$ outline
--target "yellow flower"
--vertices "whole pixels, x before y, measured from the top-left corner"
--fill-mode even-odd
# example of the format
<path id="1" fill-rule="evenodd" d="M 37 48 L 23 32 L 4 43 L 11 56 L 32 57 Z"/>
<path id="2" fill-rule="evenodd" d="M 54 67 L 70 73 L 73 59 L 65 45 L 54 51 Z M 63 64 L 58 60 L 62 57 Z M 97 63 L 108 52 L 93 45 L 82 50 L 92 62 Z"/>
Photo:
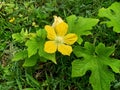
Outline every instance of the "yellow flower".
<path id="1" fill-rule="evenodd" d="M 67 34 L 68 27 L 67 23 L 66 23 L 61 19 L 59 17 L 59 20 L 56 20 L 53 24 L 55 25 L 51 26 L 47 25 L 46 24 L 45 29 L 47 33 L 47 37 L 49 40 L 50 41 L 46 41 L 44 47 L 45 52 L 50 53 L 55 53 L 57 50 L 64 55 L 66 55 L 70 56 L 70 55 L 72 51 L 72 47 L 70 45 L 74 44 L 77 40 L 77 35 L 72 33 Z M 60 19 L 60 23 L 59 21 Z"/>
<path id="2" fill-rule="evenodd" d="M 36 27 L 40 27 L 35 23 L 37 22 L 32 22 L 32 26 Z"/>
<path id="3" fill-rule="evenodd" d="M 15 21 L 15 18 L 14 17 L 10 19 L 9 22 L 11 23 Z"/>
<path id="4" fill-rule="evenodd" d="M 62 18 L 61 17 L 53 16 L 54 17 L 54 21 L 52 25 L 54 27 L 60 23 L 63 22 Z"/>

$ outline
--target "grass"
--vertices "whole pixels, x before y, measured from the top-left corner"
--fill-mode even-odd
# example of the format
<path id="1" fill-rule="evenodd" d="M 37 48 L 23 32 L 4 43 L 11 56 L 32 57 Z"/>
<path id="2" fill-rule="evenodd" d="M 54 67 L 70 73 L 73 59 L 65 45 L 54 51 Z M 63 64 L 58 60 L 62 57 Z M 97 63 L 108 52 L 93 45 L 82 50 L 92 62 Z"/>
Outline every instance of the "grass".
<path id="1" fill-rule="evenodd" d="M 98 10 L 102 7 L 107 7 L 109 6 L 114 2 L 119 0 L 9 0 L 1 0 L 8 4 L 11 4 L 6 7 L 3 4 L 2 8 L 0 4 L 0 25 L 1 23 L 0 30 L 0 61 L 0 90 L 53 90 L 92 90 L 92 88 L 88 81 L 90 73 L 91 72 L 87 72 L 86 75 L 80 78 L 72 78 L 71 75 L 71 63 L 74 58 L 76 58 L 74 55 L 70 57 L 59 56 L 57 60 L 58 65 L 56 65 L 51 62 L 39 62 L 36 66 L 32 67 L 28 67 L 26 68 L 22 67 L 23 62 L 22 61 L 18 62 L 11 62 L 12 56 L 18 49 L 19 46 L 19 48 L 23 48 L 23 44 L 16 44 L 16 43 L 12 41 L 12 39 L 11 35 L 16 32 L 20 32 L 22 27 L 23 28 L 27 29 L 31 32 L 35 32 L 34 31 L 39 28 L 36 28 L 30 25 L 34 21 L 40 26 L 38 27 L 43 27 L 47 24 L 51 24 L 52 18 L 53 20 L 53 15 L 57 15 L 60 16 L 64 19 L 68 16 L 72 14 L 74 14 L 78 16 L 89 17 L 93 17 L 97 18 Z M 100 27 L 98 26 L 94 27 L 95 31 L 93 31 L 94 35 L 94 37 L 88 36 L 83 36 L 85 42 L 86 40 L 89 41 L 93 40 L 97 42 L 102 42 L 106 44 L 107 45 L 113 45 L 117 40 L 117 44 L 116 49 L 120 49 L 119 44 L 119 38 L 118 40 L 116 36 L 120 36 L 119 35 L 110 31 L 110 33 L 106 32 L 107 29 L 105 25 L 104 25 Z M 119 84 L 120 82 L 119 75 L 116 74 L 116 81 L 111 84 L 111 90 L 119 90 Z M 8 20 L 13 17 L 17 18 L 16 19 L 14 23 L 9 23 Z M 117 50 L 116 51 L 114 56 L 118 58 L 120 58 L 120 52 Z M 19 15 L 24 15 L 22 16 Z"/>

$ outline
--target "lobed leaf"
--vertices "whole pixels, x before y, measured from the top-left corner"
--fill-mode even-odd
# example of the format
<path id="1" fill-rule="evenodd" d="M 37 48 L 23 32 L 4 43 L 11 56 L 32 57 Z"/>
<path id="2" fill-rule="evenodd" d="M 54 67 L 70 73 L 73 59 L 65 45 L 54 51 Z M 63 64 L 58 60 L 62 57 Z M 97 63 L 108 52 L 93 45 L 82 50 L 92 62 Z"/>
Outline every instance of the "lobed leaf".
<path id="1" fill-rule="evenodd" d="M 120 60 L 111 58 L 109 57 L 114 51 L 114 47 L 105 47 L 105 45 L 101 43 L 97 44 L 99 45 L 95 47 L 95 46 L 87 42 L 86 42 L 84 46 L 85 47 L 77 46 L 73 49 L 73 53 L 78 57 L 82 59 L 80 59 L 74 60 L 72 63 L 72 77 L 80 77 L 86 74 L 87 71 L 91 71 L 91 75 L 90 76 L 89 81 L 91 84 L 93 88 L 93 90 L 110 90 L 110 84 L 112 80 L 113 82 L 114 78 L 114 72 L 113 74 L 112 70 L 116 73 L 120 73 Z M 108 68 L 110 67 L 111 69 Z"/>
<path id="2" fill-rule="evenodd" d="M 29 48 L 27 48 L 28 52 L 28 57 L 30 57 L 38 53 L 40 57 L 43 57 L 54 62 L 55 63 L 56 63 L 55 54 L 56 53 L 52 54 L 46 53 L 44 50 L 44 46 L 46 35 L 46 34 L 45 30 L 38 30 L 37 33 L 38 38 L 37 36 L 37 38 L 33 38 L 29 40 L 28 39 L 25 45 Z"/>
<path id="3" fill-rule="evenodd" d="M 109 56 L 114 52 L 115 48 L 113 47 L 104 47 L 106 46 L 102 43 L 98 43 L 100 44 L 96 47 L 96 51 L 94 52 L 96 52 L 98 56 L 103 56 L 108 57 Z"/>
<path id="4" fill-rule="evenodd" d="M 12 38 L 16 41 L 20 42 L 21 44 L 24 40 L 24 37 L 19 33 L 14 33 L 16 34 L 12 34 Z"/>
<path id="5" fill-rule="evenodd" d="M 16 53 L 15 54 L 12 60 L 13 61 L 17 61 L 25 59 L 28 55 L 28 54 L 27 50 L 22 50 Z"/>
<path id="6" fill-rule="evenodd" d="M 29 58 L 26 58 L 24 64 L 23 65 L 24 67 L 28 67 L 33 66 L 37 63 L 38 55 L 34 55 Z"/>
<path id="7" fill-rule="evenodd" d="M 27 47 L 28 53 L 28 57 L 32 57 L 31 56 L 36 54 L 40 45 L 40 43 L 35 40 L 37 39 L 32 39 L 28 40 L 25 44 L 28 48 Z"/>
<path id="8" fill-rule="evenodd" d="M 113 31 L 118 32 L 116 33 L 120 33 L 120 9 L 119 11 L 120 7 L 120 3 L 118 2 L 113 3 L 110 7 L 106 8 L 101 8 L 99 11 L 98 16 L 107 18 L 108 20 L 102 22 L 102 23 L 106 23 L 108 27 L 113 27 Z"/>

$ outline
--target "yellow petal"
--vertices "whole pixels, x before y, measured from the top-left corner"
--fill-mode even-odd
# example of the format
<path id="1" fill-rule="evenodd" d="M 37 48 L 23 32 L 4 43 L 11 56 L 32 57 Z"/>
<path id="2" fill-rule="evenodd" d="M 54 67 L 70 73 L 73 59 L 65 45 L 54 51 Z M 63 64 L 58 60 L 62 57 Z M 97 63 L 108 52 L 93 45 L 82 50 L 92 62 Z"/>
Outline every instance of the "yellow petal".
<path id="1" fill-rule="evenodd" d="M 44 51 L 48 53 L 55 53 L 57 49 L 57 46 L 54 41 L 47 41 L 44 46 Z"/>
<path id="2" fill-rule="evenodd" d="M 54 27 L 60 23 L 63 22 L 62 18 L 61 17 L 53 16 L 54 17 L 54 21 L 52 25 Z"/>
<path id="3" fill-rule="evenodd" d="M 54 28 L 48 25 L 47 26 L 46 24 L 45 29 L 47 32 L 47 38 L 51 40 L 54 40 L 56 36 L 56 34 Z"/>
<path id="4" fill-rule="evenodd" d="M 14 16 L 13 18 L 8 21 L 11 22 L 11 23 L 15 21 L 15 20 Z"/>
<path id="5" fill-rule="evenodd" d="M 63 22 L 59 23 L 59 24 L 55 26 L 55 29 L 57 36 L 63 36 L 67 33 L 68 27 L 68 25 L 64 22 Z"/>
<path id="6" fill-rule="evenodd" d="M 66 55 L 70 56 L 70 55 L 72 51 L 72 47 L 68 45 L 63 44 L 59 44 L 61 45 L 58 45 L 58 51 L 64 55 Z"/>
<path id="7" fill-rule="evenodd" d="M 78 38 L 76 34 L 67 34 L 64 38 L 64 43 L 70 45 L 74 44 L 77 40 Z"/>

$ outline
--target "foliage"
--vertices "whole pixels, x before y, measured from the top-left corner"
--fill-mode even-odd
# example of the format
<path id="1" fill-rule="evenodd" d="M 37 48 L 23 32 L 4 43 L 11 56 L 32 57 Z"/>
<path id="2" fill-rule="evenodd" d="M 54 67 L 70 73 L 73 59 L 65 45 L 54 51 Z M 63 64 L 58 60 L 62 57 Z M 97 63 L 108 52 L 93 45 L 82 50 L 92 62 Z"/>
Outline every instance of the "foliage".
<path id="1" fill-rule="evenodd" d="M 89 81 L 92 85 L 93 86 L 93 90 L 110 90 L 110 82 L 114 80 L 114 73 L 112 73 L 112 71 L 107 67 L 109 66 L 115 73 L 119 73 L 120 63 L 120 61 L 116 59 L 111 58 L 109 57 L 114 51 L 114 47 L 105 47 L 104 44 L 100 43 L 99 45 L 95 47 L 95 46 L 87 42 L 86 42 L 84 46 L 84 47 L 77 46 L 74 48 L 74 52 L 77 57 L 80 58 L 78 57 L 83 57 L 82 59 L 78 59 L 73 61 L 72 64 L 72 75 L 73 77 L 77 77 L 85 75 L 85 74 L 89 69 L 91 72 L 90 78 L 89 80 L 91 81 Z"/>
<path id="2" fill-rule="evenodd" d="M 81 57 L 81 61 L 80 59 L 73 61 L 72 66 L 72 76 L 75 77 L 86 75 L 85 74 L 89 69 L 91 72 L 91 73 L 89 81 L 92 84 L 93 90 L 109 90 L 110 88 L 110 83 L 114 80 L 114 76 L 113 73 L 108 70 L 108 66 L 116 73 L 120 73 L 119 71 L 120 61 L 116 59 L 112 59 L 108 57 L 115 51 L 114 47 L 105 47 L 104 44 L 100 43 L 96 47 L 87 42 L 85 42 L 84 48 L 77 46 L 74 48 L 74 52 L 75 54 L 78 58 Z M 119 12 L 118 7 L 119 9 L 119 4 L 120 3 L 116 2 L 111 5 L 111 6 L 106 9 L 103 8 L 99 10 L 99 14 L 98 15 L 102 17 L 106 17 L 111 21 L 101 22 L 103 23 L 107 23 L 108 28 L 109 27 L 113 26 L 113 30 L 118 33 L 119 33 L 119 25 L 120 25 L 117 18 L 119 18 Z"/>
<path id="3" fill-rule="evenodd" d="M 120 15 L 120 11 L 117 9 L 120 8 L 120 3 L 114 2 L 116 3 L 113 3 L 110 7 L 106 8 L 108 9 L 102 8 L 99 10 L 99 14 L 97 14 L 101 17 L 106 17 L 108 20 L 101 23 L 106 23 L 108 27 L 113 27 L 113 31 L 118 32 L 116 33 L 120 33 L 120 21 L 119 23 L 120 19 L 119 21 Z"/>
<path id="4" fill-rule="evenodd" d="M 37 60 L 41 60 L 40 57 L 43 57 L 47 59 L 51 60 L 55 63 L 56 63 L 55 54 L 49 54 L 43 51 L 45 50 L 43 50 L 46 34 L 44 33 L 47 33 L 43 30 L 39 30 L 39 31 L 36 32 L 38 33 L 29 33 L 29 34 L 23 31 L 20 32 L 22 33 L 19 33 L 13 34 L 13 37 L 16 41 L 21 42 L 25 42 L 25 46 L 29 47 L 28 48 L 19 52 L 17 52 L 14 56 L 13 61 L 16 61 L 25 59 L 25 64 L 24 62 L 23 66 L 34 66 L 37 62 Z"/>

